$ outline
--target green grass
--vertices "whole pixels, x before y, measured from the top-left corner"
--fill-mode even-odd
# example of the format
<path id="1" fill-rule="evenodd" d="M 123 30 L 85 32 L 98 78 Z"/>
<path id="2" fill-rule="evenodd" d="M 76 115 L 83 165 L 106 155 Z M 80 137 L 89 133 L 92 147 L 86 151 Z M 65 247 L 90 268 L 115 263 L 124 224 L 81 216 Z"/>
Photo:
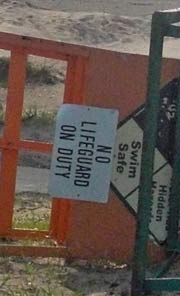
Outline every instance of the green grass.
<path id="1" fill-rule="evenodd" d="M 22 117 L 22 121 L 25 123 L 31 123 L 38 125 L 43 125 L 48 126 L 54 124 L 57 112 L 58 111 L 54 111 L 38 110 L 38 109 L 36 105 L 33 105 L 28 108 L 26 108 L 23 112 Z M 1 116 L 0 118 L 1 120 Z"/>
<path id="2" fill-rule="evenodd" d="M 27 80 L 29 83 L 40 84 L 47 84 L 52 85 L 56 84 L 59 80 L 57 76 L 51 72 L 51 68 L 45 65 L 41 66 L 33 65 L 32 63 L 28 62 L 27 65 Z"/>
<path id="3" fill-rule="evenodd" d="M 35 105 L 33 105 L 23 110 L 22 117 L 22 122 L 25 124 L 34 124 L 38 127 L 44 126 L 50 126 L 54 124 L 56 119 L 57 111 L 53 110 L 55 111 L 38 110 L 37 106 Z M 4 118 L 5 112 L 4 112 L 2 104 L 0 102 L 0 124 L 4 125 Z"/>
<path id="4" fill-rule="evenodd" d="M 13 225 L 14 228 L 27 229 L 39 230 L 40 231 L 44 230 L 48 230 L 49 226 L 49 217 L 46 215 L 41 216 L 43 217 L 39 217 L 34 214 L 33 215 L 33 211 L 31 214 L 27 214 L 23 216 L 17 217 L 14 218 Z"/>
<path id="5" fill-rule="evenodd" d="M 59 75 L 53 71 L 51 66 L 45 64 L 41 65 L 34 64 L 31 62 L 27 62 L 27 81 L 28 83 L 41 85 L 44 84 L 49 85 L 53 85 L 59 82 L 64 82 L 64 75 L 62 72 L 58 73 Z M 0 86 L 3 87 L 7 87 L 8 76 L 9 68 L 9 58 L 5 57 L 0 57 Z"/>

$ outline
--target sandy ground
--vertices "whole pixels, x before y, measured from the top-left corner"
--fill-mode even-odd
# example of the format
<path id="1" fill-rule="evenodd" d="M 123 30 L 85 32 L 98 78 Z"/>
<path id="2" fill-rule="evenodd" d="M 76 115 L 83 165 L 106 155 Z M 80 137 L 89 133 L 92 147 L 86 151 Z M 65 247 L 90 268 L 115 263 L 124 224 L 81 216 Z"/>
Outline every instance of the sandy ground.
<path id="1" fill-rule="evenodd" d="M 175 0 L 168 1 L 166 0 L 123 0 L 90 0 L 38 0 L 0 0 L 0 26 L 1 30 L 54 39 L 64 41 L 85 44 L 107 48 L 111 48 L 115 50 L 144 53 L 148 53 L 151 16 L 155 10 L 164 9 L 171 9 L 176 8 L 180 5 L 179 1 Z M 175 56 L 179 55 L 177 50 L 178 42 L 167 41 L 165 53 L 166 56 Z"/>
<path id="2" fill-rule="evenodd" d="M 148 54 L 149 50 L 149 40 L 152 14 L 155 10 L 162 9 L 174 9 L 180 6 L 180 2 L 176 0 L 169 1 L 165 0 L 90 0 L 16 0 L 0 0 L 0 30 L 5 31 L 63 41 L 67 42 L 83 44 L 125 52 Z M 25 91 L 25 108 L 37 104 L 42 109 L 47 107 L 50 109 L 56 109 L 62 101 L 63 95 L 63 82 L 60 87 L 56 85 L 52 87 L 36 86 L 30 87 L 28 84 Z M 180 58 L 180 40 L 176 40 L 168 38 L 165 43 L 164 50 L 164 56 Z M 50 61 L 52 66 L 58 68 L 61 73 L 67 68 L 65 64 Z M 0 102 L 5 102 L 6 93 L 5 89 L 0 89 Z M 9 55 L 9 52 L 0 50 L 0 56 Z M 40 61 L 36 59 L 36 62 L 45 64 L 50 62 L 46 59 Z"/>
<path id="3" fill-rule="evenodd" d="M 180 6 L 180 1 L 174 0 L 72 0 L 0 0 L 0 30 L 5 31 L 57 40 L 94 46 L 120 51 L 136 53 L 148 54 L 151 18 L 153 11 L 161 9 L 172 9 Z M 130 271 L 126 268 L 122 270 L 122 266 L 111 266 L 107 268 L 104 264 L 99 267 L 90 266 L 83 262 L 79 265 L 72 266 L 67 264 L 61 266 L 60 261 L 30 261 L 29 259 L 17 260 L 6 258 L 1 258 L 0 263 L 0 295 L 70 295 L 78 296 L 83 295 L 93 296 L 118 295 L 125 296 L 129 295 L 129 291 Z M 25 107 L 37 103 L 39 108 L 50 107 L 53 109 L 58 107 L 59 97 L 63 97 L 63 82 L 60 90 L 55 86 L 48 87 L 42 86 L 31 87 L 27 86 L 25 94 Z M 180 57 L 180 41 L 167 40 L 165 46 L 164 55 L 171 57 Z M 35 294 L 37 287 L 42 287 L 57 290 L 53 293 Z M 0 102 L 5 101 L 6 89 L 0 89 Z M 22 169 L 21 175 L 18 171 L 18 178 L 20 179 L 25 177 L 24 169 Z M 23 137 L 28 138 L 26 129 L 26 134 L 22 131 Z M 22 181 L 27 187 L 32 185 Z M 4 51 L 0 51 L 0 55 L 5 55 Z M 34 137 L 38 137 L 36 129 Z M 37 99 L 32 102 L 32 97 Z M 24 294 L 20 294 L 23 288 Z M 20 291 L 15 294 L 15 290 Z M 64 64 L 59 66 L 63 68 Z"/>

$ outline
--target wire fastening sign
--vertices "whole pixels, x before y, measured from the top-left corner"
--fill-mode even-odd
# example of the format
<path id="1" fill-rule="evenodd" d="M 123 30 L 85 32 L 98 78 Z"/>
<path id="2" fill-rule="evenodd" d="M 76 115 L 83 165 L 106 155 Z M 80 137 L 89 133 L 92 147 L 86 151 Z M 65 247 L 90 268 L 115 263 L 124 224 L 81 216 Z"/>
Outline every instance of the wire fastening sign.
<path id="1" fill-rule="evenodd" d="M 94 201 L 103 203 L 107 202 L 108 198 L 111 177 L 114 148 L 118 119 L 118 111 L 113 109 L 108 109 L 92 107 L 64 104 L 60 109 L 57 116 L 55 136 L 50 175 L 49 190 L 50 195 L 54 197 L 59 197 L 79 200 Z"/>

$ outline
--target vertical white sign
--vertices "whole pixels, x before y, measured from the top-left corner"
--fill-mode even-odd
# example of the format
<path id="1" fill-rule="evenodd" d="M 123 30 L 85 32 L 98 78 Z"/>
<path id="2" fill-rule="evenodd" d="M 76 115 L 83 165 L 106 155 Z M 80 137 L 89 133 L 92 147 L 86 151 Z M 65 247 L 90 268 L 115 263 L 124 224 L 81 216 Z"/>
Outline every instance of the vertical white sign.
<path id="1" fill-rule="evenodd" d="M 49 192 L 51 196 L 80 200 L 93 201 L 104 203 L 108 200 L 109 191 L 111 176 L 114 151 L 114 146 L 116 135 L 118 119 L 118 110 L 74 105 L 68 104 L 63 104 L 60 109 L 57 116 L 55 136 L 51 167 L 49 187 Z"/>

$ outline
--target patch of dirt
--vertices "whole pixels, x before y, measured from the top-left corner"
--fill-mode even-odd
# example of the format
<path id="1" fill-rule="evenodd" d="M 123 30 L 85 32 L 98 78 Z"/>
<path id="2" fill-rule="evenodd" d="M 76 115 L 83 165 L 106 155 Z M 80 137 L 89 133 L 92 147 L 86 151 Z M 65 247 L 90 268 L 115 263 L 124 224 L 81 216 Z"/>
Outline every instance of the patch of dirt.
<path id="1" fill-rule="evenodd" d="M 1 295 L 22 295 L 24 296 L 33 295 L 70 296 L 82 296 L 86 295 L 91 296 L 106 296 L 111 295 L 130 296 L 130 271 L 124 266 L 106 268 L 105 266 L 98 266 L 98 264 L 89 264 L 85 262 L 76 262 L 73 264 L 69 264 L 61 259 L 37 259 L 33 260 L 29 258 L 0 258 L 0 291 Z"/>
<path id="2" fill-rule="evenodd" d="M 85 260 L 79 260 L 71 262 L 66 262 L 66 260 L 61 258 L 35 258 L 37 259 L 18 257 L 0 257 L 0 295 L 23 296 L 33 295 L 42 296 L 82 296 L 86 295 L 91 296 L 104 296 L 113 295 L 130 296 L 130 284 L 131 272 L 127 265 L 120 264 L 104 260 L 97 260 L 89 262 Z M 47 195 L 27 193 L 21 193 L 16 196 L 13 222 L 14 227 L 30 229 L 43 228 L 40 230 L 47 230 L 50 213 L 50 201 Z M 25 240 L 19 241 L 5 239 L 1 239 L 1 244 L 6 244 L 15 245 L 20 243 L 25 246 L 54 246 L 56 243 L 50 240 L 36 241 Z M 42 224 L 43 220 L 46 223 Z"/>

